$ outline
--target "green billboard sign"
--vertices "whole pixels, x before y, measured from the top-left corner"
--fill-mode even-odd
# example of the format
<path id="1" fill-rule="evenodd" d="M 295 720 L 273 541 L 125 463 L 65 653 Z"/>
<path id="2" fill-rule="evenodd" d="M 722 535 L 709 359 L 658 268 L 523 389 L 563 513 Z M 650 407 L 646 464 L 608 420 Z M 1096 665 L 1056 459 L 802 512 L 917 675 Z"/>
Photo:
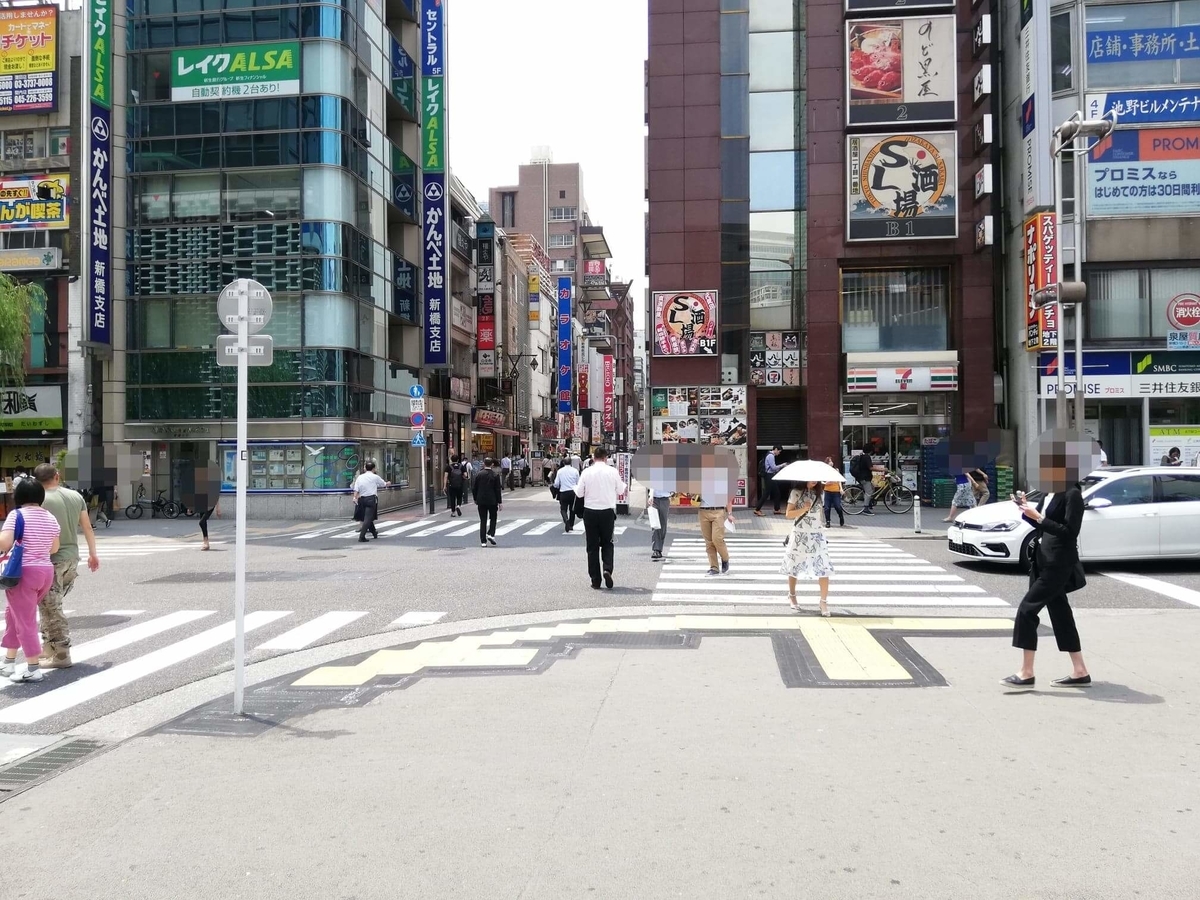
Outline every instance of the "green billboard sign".
<path id="1" fill-rule="evenodd" d="M 290 41 L 175 50 L 172 55 L 171 96 L 173 101 L 250 98 L 296 95 L 300 94 L 300 41 Z"/>
<path id="2" fill-rule="evenodd" d="M 423 81 L 423 90 L 424 111 L 422 137 L 422 167 L 424 171 L 437 173 L 445 171 L 445 110 L 444 77 L 426 77 Z"/>

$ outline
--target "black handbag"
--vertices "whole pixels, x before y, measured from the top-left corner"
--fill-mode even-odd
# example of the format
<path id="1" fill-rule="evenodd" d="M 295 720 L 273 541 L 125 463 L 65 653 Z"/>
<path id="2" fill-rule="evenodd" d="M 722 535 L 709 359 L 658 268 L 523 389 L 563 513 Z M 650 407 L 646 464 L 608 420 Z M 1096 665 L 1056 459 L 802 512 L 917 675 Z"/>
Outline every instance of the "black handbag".
<path id="1" fill-rule="evenodd" d="M 556 485 L 551 484 L 549 489 L 552 497 L 555 499 L 558 499 L 559 493 L 559 489 Z"/>
<path id="2" fill-rule="evenodd" d="M 363 522 L 365 518 L 364 504 L 361 498 L 356 501 L 353 516 L 353 521 L 358 522 Z"/>
<path id="3" fill-rule="evenodd" d="M 1083 565 L 1081 562 L 1077 562 L 1071 572 L 1065 587 L 1065 593 L 1071 593 L 1075 592 L 1086 586 L 1087 582 Z"/>
<path id="4" fill-rule="evenodd" d="M 584 515 L 585 503 L 585 498 L 577 494 L 574 505 L 574 516 L 581 519 Z"/>

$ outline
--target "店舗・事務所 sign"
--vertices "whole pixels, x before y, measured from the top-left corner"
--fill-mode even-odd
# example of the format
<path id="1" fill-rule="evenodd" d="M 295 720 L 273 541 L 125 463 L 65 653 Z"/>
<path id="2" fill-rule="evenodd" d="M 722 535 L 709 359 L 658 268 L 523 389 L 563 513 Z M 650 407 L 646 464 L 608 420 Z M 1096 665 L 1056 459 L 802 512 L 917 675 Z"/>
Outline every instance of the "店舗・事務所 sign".
<path id="1" fill-rule="evenodd" d="M 848 175 L 847 200 L 847 238 L 852 241 L 952 238 L 957 237 L 957 135 L 953 132 L 929 132 L 912 134 L 876 134 L 847 137 Z"/>
<path id="2" fill-rule="evenodd" d="M 1200 127 L 1184 128 L 1153 128 L 1117 131 L 1101 141 L 1090 151 L 1087 171 L 1087 211 L 1090 216 L 1176 215 L 1193 213 L 1200 204 Z"/>
<path id="3" fill-rule="evenodd" d="M 300 91 L 300 43 L 295 41 L 174 50 L 172 57 L 171 82 L 171 99 L 175 102 L 206 99 L 248 98 L 298 95 Z"/>

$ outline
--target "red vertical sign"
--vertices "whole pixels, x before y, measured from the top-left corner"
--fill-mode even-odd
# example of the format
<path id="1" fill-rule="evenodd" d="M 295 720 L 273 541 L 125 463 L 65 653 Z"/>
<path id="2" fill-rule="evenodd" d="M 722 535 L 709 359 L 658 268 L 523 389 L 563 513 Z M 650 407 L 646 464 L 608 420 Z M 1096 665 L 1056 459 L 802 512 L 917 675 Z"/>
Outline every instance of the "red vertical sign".
<path id="1" fill-rule="evenodd" d="M 615 384 L 614 357 L 610 355 L 603 355 L 603 429 L 605 433 L 615 433 L 615 428 Z"/>

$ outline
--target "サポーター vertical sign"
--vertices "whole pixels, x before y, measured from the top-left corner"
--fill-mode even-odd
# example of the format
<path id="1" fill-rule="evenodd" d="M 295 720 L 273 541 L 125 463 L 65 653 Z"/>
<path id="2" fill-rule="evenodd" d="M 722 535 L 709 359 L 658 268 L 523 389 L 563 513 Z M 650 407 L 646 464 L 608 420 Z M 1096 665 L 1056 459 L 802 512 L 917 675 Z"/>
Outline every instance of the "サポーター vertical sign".
<path id="1" fill-rule="evenodd" d="M 58 6 L 43 5 L 18 8 L 0 9 L 0 113 L 44 113 L 56 110 L 56 82 Z"/>
<path id="2" fill-rule="evenodd" d="M 95 343 L 111 345 L 111 290 L 112 280 L 110 243 L 112 232 L 111 210 L 112 42 L 112 21 L 110 0 L 92 0 L 89 9 L 88 83 L 89 87 L 88 147 L 84 165 L 85 178 L 82 187 L 85 217 L 81 224 L 83 243 L 89 248 L 81 274 L 85 289 L 89 341 Z"/>
<path id="3" fill-rule="evenodd" d="M 424 296 L 423 300 L 424 364 L 431 367 L 447 367 L 450 361 L 445 319 L 448 292 L 445 250 L 448 242 L 448 195 L 445 170 L 445 131 L 446 101 L 444 89 L 445 0 L 433 0 L 426 4 L 422 14 L 422 72 L 424 80 L 425 115 L 422 133 L 422 167 L 424 171 L 422 232 L 424 253 Z"/>
<path id="4" fill-rule="evenodd" d="M 558 413 L 568 414 L 572 413 L 572 382 L 573 378 L 572 355 L 572 282 L 570 277 L 559 277 L 557 294 L 558 314 L 558 357 L 559 361 L 558 376 Z"/>

